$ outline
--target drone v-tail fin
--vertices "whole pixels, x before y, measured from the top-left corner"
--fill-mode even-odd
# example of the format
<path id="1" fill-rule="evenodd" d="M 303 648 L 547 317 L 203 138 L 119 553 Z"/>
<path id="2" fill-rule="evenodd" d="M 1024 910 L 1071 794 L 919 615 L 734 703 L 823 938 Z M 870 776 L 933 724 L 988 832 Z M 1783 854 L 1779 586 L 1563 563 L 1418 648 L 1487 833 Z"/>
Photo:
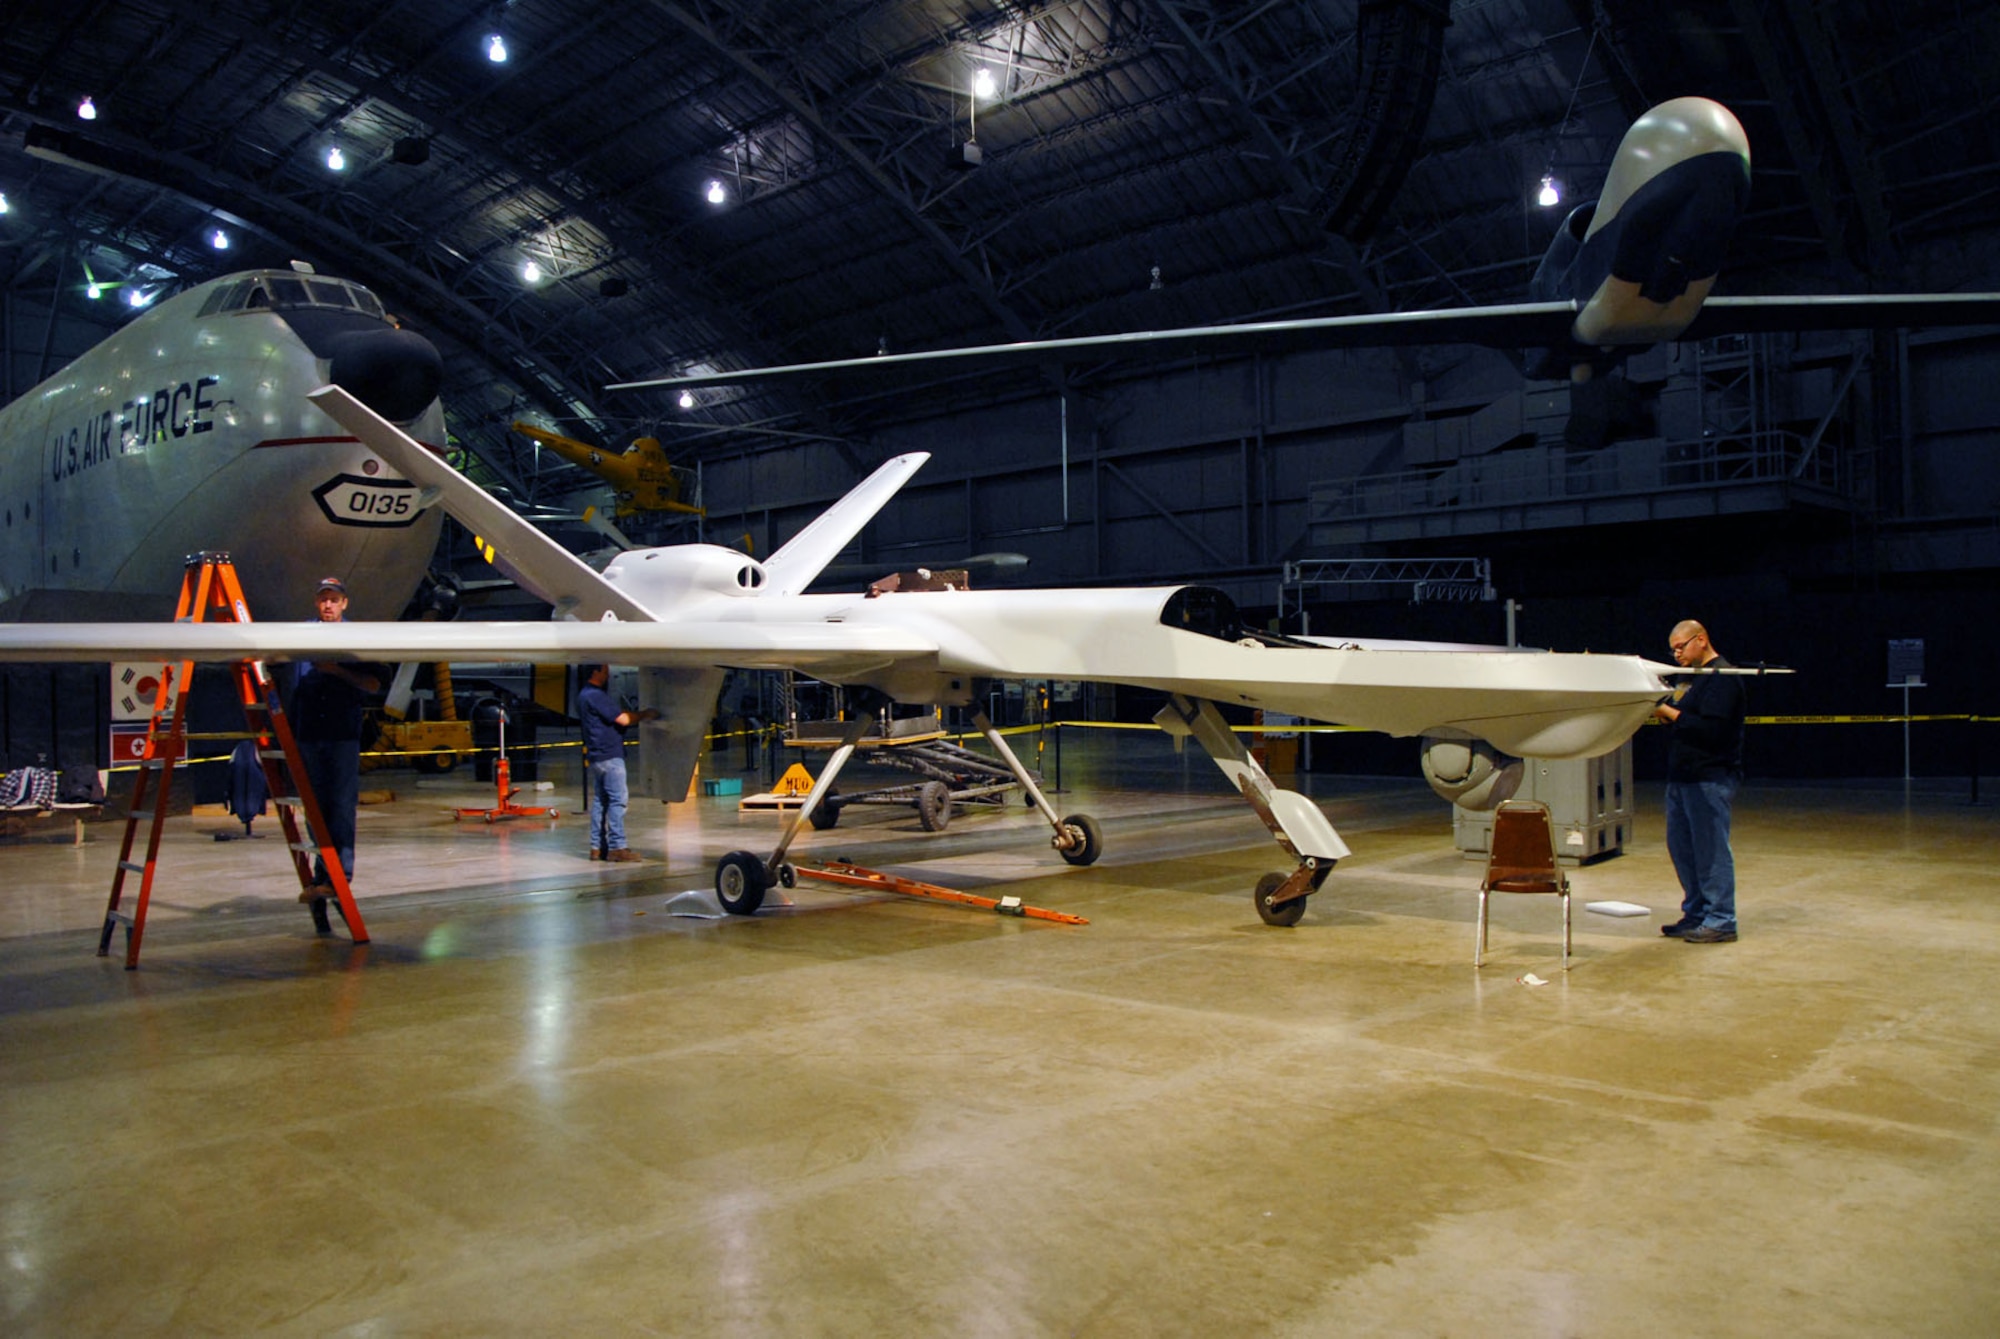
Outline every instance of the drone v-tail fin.
<path id="1" fill-rule="evenodd" d="M 767 578 L 767 595 L 795 595 L 805 589 L 930 456 L 928 452 L 914 452 L 893 457 L 804 528 L 762 564 Z"/>

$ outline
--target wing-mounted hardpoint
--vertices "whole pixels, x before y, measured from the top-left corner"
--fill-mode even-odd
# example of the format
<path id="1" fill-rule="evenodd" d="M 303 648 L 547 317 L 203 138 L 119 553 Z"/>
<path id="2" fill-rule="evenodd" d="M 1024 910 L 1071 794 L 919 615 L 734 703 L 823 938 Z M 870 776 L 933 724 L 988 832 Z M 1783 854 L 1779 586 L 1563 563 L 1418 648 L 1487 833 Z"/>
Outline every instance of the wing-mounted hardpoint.
<path id="1" fill-rule="evenodd" d="M 636 795 L 677 803 L 687 796 L 727 673 L 724 669 L 670 669 L 645 666 L 640 673 L 640 706 L 657 713 L 657 718 L 643 721 L 639 727 L 637 765 L 632 790 Z"/>

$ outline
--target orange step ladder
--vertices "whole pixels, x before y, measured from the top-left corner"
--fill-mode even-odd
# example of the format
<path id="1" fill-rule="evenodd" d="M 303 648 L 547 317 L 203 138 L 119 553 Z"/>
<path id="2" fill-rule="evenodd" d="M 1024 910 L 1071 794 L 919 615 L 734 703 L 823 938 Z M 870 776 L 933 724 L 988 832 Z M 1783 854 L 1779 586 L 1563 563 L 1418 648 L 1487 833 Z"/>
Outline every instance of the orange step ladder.
<path id="1" fill-rule="evenodd" d="M 323 934 L 332 931 L 326 905 L 332 901 L 358 945 L 369 939 L 336 851 L 321 842 L 326 828 L 274 683 L 260 661 L 242 660 L 230 665 L 249 736 L 255 739 L 272 803 L 276 806 L 302 892 L 313 887 L 313 855 L 319 855 L 334 896 L 310 900 L 315 927 Z M 140 763 L 100 939 L 98 957 L 107 956 L 117 925 L 127 930 L 126 969 L 136 969 L 158 860 L 162 830 L 175 766 L 186 757 L 186 716 L 193 661 L 182 661 L 176 674 L 163 674 Z M 227 553 L 204 552 L 187 559 L 175 622 L 252 622 L 234 565 Z M 130 912 L 122 909 L 128 873 L 138 875 L 138 888 Z M 131 859 L 141 821 L 149 826 L 143 861 Z M 300 832 L 301 813 L 313 838 L 309 843 Z"/>

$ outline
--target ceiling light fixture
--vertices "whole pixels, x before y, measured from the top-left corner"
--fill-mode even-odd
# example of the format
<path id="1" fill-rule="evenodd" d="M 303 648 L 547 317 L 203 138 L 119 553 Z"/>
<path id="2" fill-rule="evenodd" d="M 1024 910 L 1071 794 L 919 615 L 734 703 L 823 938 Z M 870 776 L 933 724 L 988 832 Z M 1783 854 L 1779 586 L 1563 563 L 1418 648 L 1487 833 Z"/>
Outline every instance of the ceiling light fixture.
<path id="1" fill-rule="evenodd" d="M 486 54 L 489 61 L 495 64 L 505 64 L 510 57 L 503 35 L 497 32 L 489 34 L 486 39 Z"/>
<path id="2" fill-rule="evenodd" d="M 980 166 L 983 161 L 983 153 L 976 141 L 977 103 L 983 86 L 990 89 L 992 79 L 991 72 L 984 67 L 977 67 L 973 80 L 972 93 L 968 100 L 968 136 L 962 144 L 955 144 L 947 161 L 949 168 L 960 171 L 969 171 Z"/>
<path id="3" fill-rule="evenodd" d="M 220 251 L 229 249 L 231 242 L 229 235 L 223 229 L 217 228 L 210 235 L 209 242 L 213 249 Z"/>
<path id="4" fill-rule="evenodd" d="M 525 282 L 532 285 L 540 282 L 543 277 L 543 272 L 536 260 L 530 259 L 524 263 L 521 269 L 521 276 Z"/>
<path id="5" fill-rule="evenodd" d="M 689 390 L 682 390 L 678 400 L 679 407 L 684 410 L 692 409 L 696 402 L 693 393 Z"/>
<path id="6" fill-rule="evenodd" d="M 11 208 L 7 200 L 4 192 L 0 192 L 0 216 L 9 212 Z"/>
<path id="7" fill-rule="evenodd" d="M 1553 208 L 1561 202 L 1561 192 L 1554 177 L 1554 163 L 1561 154 L 1562 141 L 1575 109 L 1582 83 L 1598 39 L 1598 28 L 1593 24 L 1591 36 L 1581 61 L 1561 120 L 1555 128 L 1536 200 L 1543 209 Z"/>
<path id="8" fill-rule="evenodd" d="M 81 101 L 77 108 L 77 117 L 87 121 L 96 120 L 98 113 L 91 96 L 87 95 Z"/>
<path id="9" fill-rule="evenodd" d="M 92 300 L 97 300 L 101 298 L 103 290 L 101 285 L 93 279 L 88 282 L 86 290 L 87 297 Z"/>
<path id="10" fill-rule="evenodd" d="M 727 192 L 722 182 L 718 179 L 712 179 L 707 182 L 705 194 L 707 200 L 711 205 L 720 206 L 727 202 Z"/>
<path id="11" fill-rule="evenodd" d="M 976 71 L 974 81 L 974 96 L 991 99 L 996 94 L 997 86 L 995 78 L 991 70 L 986 67 L 979 67 Z"/>
<path id="12" fill-rule="evenodd" d="M 156 292 L 138 288 L 127 288 L 126 299 L 129 305 L 135 309 L 147 306 L 156 297 Z"/>
<path id="13" fill-rule="evenodd" d="M 344 170 L 346 163 L 345 156 L 337 143 L 330 146 L 327 152 L 325 160 L 328 169 L 336 172 Z"/>

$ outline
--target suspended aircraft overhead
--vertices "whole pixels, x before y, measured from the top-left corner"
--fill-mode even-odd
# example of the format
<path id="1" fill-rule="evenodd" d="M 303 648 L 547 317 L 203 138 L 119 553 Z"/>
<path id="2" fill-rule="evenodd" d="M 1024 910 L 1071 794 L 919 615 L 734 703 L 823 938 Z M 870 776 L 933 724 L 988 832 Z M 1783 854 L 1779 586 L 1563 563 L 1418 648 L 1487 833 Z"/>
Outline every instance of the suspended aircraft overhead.
<path id="1" fill-rule="evenodd" d="M 611 384 L 607 390 L 686 389 L 737 384 L 877 375 L 900 368 L 980 370 L 1053 361 L 1243 355 L 1257 352 L 1464 343 L 1542 351 L 1529 370 L 1536 376 L 1582 380 L 1640 348 L 1667 341 L 1788 330 L 2000 324 L 2000 292 L 1738 296 L 1711 297 L 1726 248 L 1749 198 L 1750 146 L 1737 117 L 1710 98 L 1684 97 L 1657 105 L 1632 124 L 1612 158 L 1602 197 L 1572 210 L 1549 246 L 1531 284 L 1531 300 L 1517 304 L 1232 324 L 1027 341 L 736 370 L 709 370 Z"/>

